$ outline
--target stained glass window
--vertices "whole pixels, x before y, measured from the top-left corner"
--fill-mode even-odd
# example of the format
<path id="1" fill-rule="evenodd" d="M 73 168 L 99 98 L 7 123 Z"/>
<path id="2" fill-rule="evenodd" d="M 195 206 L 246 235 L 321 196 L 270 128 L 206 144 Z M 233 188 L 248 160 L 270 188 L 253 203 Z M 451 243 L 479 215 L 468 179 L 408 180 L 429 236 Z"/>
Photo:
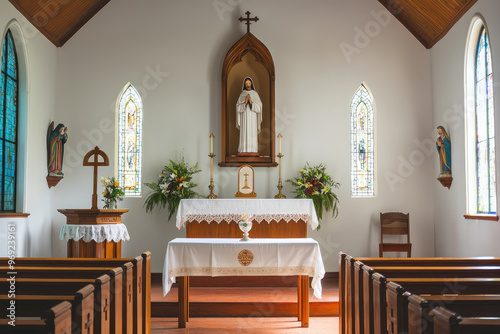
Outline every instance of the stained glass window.
<path id="1" fill-rule="evenodd" d="M 353 197 L 366 197 L 375 195 L 374 188 L 374 116 L 373 99 L 366 87 L 362 84 L 355 93 L 351 103 L 351 193 Z"/>
<path id="2" fill-rule="evenodd" d="M 495 129 L 494 125 L 493 80 L 491 53 L 488 36 L 484 27 L 481 31 L 477 47 L 475 75 L 475 93 L 476 99 L 475 103 L 476 113 L 476 141 L 477 173 L 477 212 L 482 213 L 491 214 L 496 213 L 496 188 L 495 165 Z"/>
<path id="3" fill-rule="evenodd" d="M 15 211 L 16 193 L 17 142 L 18 86 L 18 66 L 16 50 L 11 32 L 8 30 L 3 41 L 0 84 L 0 158 L 1 186 L 0 211 Z"/>
<path id="4" fill-rule="evenodd" d="M 142 117 L 143 109 L 141 97 L 137 91 L 132 85 L 128 85 L 121 96 L 119 101 L 118 122 L 118 179 L 125 192 L 125 196 L 140 196 L 141 192 L 141 174 L 142 140 Z"/>

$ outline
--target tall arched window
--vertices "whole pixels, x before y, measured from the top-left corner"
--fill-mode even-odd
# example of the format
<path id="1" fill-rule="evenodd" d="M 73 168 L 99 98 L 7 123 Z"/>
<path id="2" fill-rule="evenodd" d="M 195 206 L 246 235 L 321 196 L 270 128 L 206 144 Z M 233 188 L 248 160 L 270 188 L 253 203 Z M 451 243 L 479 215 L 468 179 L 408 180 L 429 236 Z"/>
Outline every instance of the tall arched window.
<path id="1" fill-rule="evenodd" d="M 374 113 L 373 98 L 363 83 L 355 93 L 351 103 L 351 195 L 354 197 L 367 197 L 375 195 L 374 186 Z"/>
<path id="2" fill-rule="evenodd" d="M 1 178 L 0 201 L 0 211 L 16 211 L 16 187 L 17 153 L 17 129 L 18 107 L 18 89 L 19 85 L 18 78 L 18 66 L 17 55 L 11 31 L 8 29 L 3 42 L 2 53 L 0 87 L 0 164 Z"/>
<path id="3" fill-rule="evenodd" d="M 467 131 L 467 166 L 468 188 L 468 214 L 483 214 L 496 215 L 497 209 L 496 186 L 494 106 L 494 87 L 491 51 L 487 30 L 484 22 L 480 17 L 476 17 L 471 26 L 468 43 L 466 70 L 466 81 Z"/>
<path id="4" fill-rule="evenodd" d="M 118 180 L 125 192 L 125 196 L 141 196 L 141 178 L 142 144 L 142 126 L 143 106 L 141 98 L 137 90 L 129 83 L 125 87 L 119 97 L 118 108 Z"/>

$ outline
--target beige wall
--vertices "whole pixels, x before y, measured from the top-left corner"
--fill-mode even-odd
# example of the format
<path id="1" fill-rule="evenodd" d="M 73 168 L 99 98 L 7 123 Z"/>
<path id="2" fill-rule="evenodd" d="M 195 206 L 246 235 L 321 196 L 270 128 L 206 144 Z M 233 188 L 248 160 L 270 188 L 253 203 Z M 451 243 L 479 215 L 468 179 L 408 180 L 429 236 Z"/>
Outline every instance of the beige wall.
<path id="1" fill-rule="evenodd" d="M 498 134 L 500 127 L 500 118 L 498 113 L 500 109 L 499 88 L 498 81 L 500 77 L 498 70 L 500 66 L 500 23 L 497 17 L 500 10 L 500 2 L 493 0 L 479 0 L 468 12 L 432 50 L 432 81 L 434 101 L 433 105 L 434 113 L 434 125 L 444 125 L 452 140 L 452 159 L 453 183 L 449 191 L 435 183 L 435 212 L 436 256 L 500 256 L 500 249 L 497 240 L 500 230 L 500 222 L 490 221 L 464 220 L 463 216 L 466 212 L 466 190 L 464 105 L 464 67 L 466 42 L 470 25 L 475 14 L 480 13 L 485 20 L 489 33 L 492 56 L 494 78 L 495 106 L 496 148 L 500 142 Z M 497 194 L 500 194 L 499 189 L 497 184 Z M 498 148 L 496 153 L 498 158 Z"/>
<path id="2" fill-rule="evenodd" d="M 17 164 L 21 166 L 18 176 L 18 185 L 19 189 L 18 206 L 19 210 L 30 214 L 29 218 L 25 219 L 0 219 L 0 240 L 5 232 L 8 223 L 14 221 L 17 225 L 16 246 L 18 256 L 50 256 L 53 237 L 52 224 L 52 201 L 54 190 L 49 190 L 46 180 L 47 173 L 46 136 L 49 123 L 53 120 L 58 121 L 55 117 L 55 83 L 57 70 L 56 65 L 57 61 L 56 48 L 42 35 L 7 1 L 2 1 L 0 5 L 0 30 L 2 41 L 7 28 L 11 29 L 16 45 L 22 81 L 19 88 L 19 108 L 21 112 L 18 121 L 19 160 Z"/>
<path id="3" fill-rule="evenodd" d="M 276 67 L 276 133 L 282 133 L 284 158 L 282 172 L 285 179 L 292 177 L 307 162 L 314 165 L 324 162 L 339 183 L 340 213 L 336 220 L 325 214 L 321 230 L 308 233 L 321 244 L 327 271 L 338 271 L 337 252 L 344 251 L 357 256 L 377 256 L 379 239 L 378 212 L 398 210 L 410 213 L 415 256 L 434 256 L 434 217 L 435 151 L 424 152 L 423 143 L 433 138 L 430 53 L 375 0 L 331 1 L 250 0 L 242 1 L 139 1 L 123 0 L 109 3 L 62 48 L 57 50 L 57 87 L 56 116 L 70 128 L 70 139 L 65 149 L 65 180 L 54 190 L 52 256 L 64 256 L 67 248 L 56 238 L 65 218 L 56 212 L 56 208 L 89 208 L 91 204 L 91 186 L 92 170 L 81 166 L 82 155 L 97 144 L 112 158 L 115 143 L 114 124 L 116 96 L 129 80 L 141 93 L 144 104 L 144 123 L 143 182 L 155 182 L 163 164 L 183 153 L 189 163 L 199 162 L 203 172 L 197 175 L 198 191 L 208 195 L 209 174 L 209 136 L 212 131 L 216 135 L 215 152 L 220 157 L 220 83 L 222 62 L 227 51 L 247 30 L 237 19 L 247 10 L 261 19 L 252 28 L 252 33 L 269 47 Z M 376 106 L 376 198 L 356 199 L 350 198 L 350 103 L 353 95 L 363 81 L 373 93 Z M 146 214 L 143 207 L 144 198 L 128 198 L 119 206 L 131 209 L 124 217 L 132 240 L 123 244 L 123 256 L 134 256 L 145 250 L 153 251 L 153 272 L 161 272 L 167 243 L 171 239 L 184 236 L 186 232 L 177 230 L 173 220 L 168 221 L 164 210 Z M 269 198 L 277 194 L 277 168 L 256 168 L 255 189 L 259 198 Z M 216 194 L 223 198 L 233 198 L 237 189 L 236 168 L 215 167 Z M 102 176 L 113 175 L 111 167 L 99 169 Z M 286 182 L 284 192 L 291 197 L 291 186 Z"/>

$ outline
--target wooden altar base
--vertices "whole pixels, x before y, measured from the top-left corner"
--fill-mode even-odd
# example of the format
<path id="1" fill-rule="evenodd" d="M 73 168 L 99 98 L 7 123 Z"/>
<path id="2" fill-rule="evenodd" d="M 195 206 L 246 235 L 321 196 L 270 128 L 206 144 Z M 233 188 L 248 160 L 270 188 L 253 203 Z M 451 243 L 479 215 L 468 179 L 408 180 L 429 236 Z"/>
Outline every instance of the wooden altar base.
<path id="1" fill-rule="evenodd" d="M 307 223 L 301 220 L 297 222 L 292 221 L 288 222 L 281 220 L 280 222 L 272 221 L 268 223 L 264 221 L 260 223 L 253 221 L 252 228 L 249 233 L 249 238 L 307 238 Z M 237 223 L 233 221 L 229 223 L 223 221 L 219 224 L 215 222 L 208 223 L 207 221 L 197 222 L 192 222 L 186 223 L 186 238 L 242 238 L 243 234 Z"/>
<path id="2" fill-rule="evenodd" d="M 67 246 L 67 257 L 70 258 L 121 258 L 121 241 L 117 242 L 119 243 L 105 241 L 100 243 L 97 243 L 93 240 L 87 243 L 80 239 L 79 241 L 69 240 Z"/>

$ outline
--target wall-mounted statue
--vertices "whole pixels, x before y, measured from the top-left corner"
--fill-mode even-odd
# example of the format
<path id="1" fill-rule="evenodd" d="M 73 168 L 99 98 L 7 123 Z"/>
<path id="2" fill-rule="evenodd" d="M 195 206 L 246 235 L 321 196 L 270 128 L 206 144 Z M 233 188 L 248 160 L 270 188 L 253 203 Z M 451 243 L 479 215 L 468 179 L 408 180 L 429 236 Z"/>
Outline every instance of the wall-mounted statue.
<path id="1" fill-rule="evenodd" d="M 54 122 L 51 122 L 48 128 L 47 137 L 47 156 L 48 174 L 47 179 L 49 183 L 49 187 L 56 185 L 58 181 L 51 185 L 51 182 L 49 182 L 49 178 L 63 178 L 64 175 L 62 171 L 63 165 L 64 149 L 64 145 L 67 141 L 68 137 L 68 128 L 63 125 L 65 124 L 58 124 L 54 129 Z"/>
<path id="2" fill-rule="evenodd" d="M 254 87 L 253 81 L 250 77 L 246 77 L 243 82 L 243 87 L 237 102 L 236 105 L 236 126 L 240 131 L 238 151 L 238 156 L 245 156 L 254 155 L 258 156 L 258 135 L 261 131 L 262 117 L 262 103 L 259 96 Z"/>
<path id="3" fill-rule="evenodd" d="M 437 126 L 438 137 L 436 141 L 436 147 L 439 155 L 440 169 L 440 173 L 438 179 L 443 186 L 450 188 L 452 179 L 452 175 L 451 148 L 451 141 L 449 136 L 443 126 Z"/>

